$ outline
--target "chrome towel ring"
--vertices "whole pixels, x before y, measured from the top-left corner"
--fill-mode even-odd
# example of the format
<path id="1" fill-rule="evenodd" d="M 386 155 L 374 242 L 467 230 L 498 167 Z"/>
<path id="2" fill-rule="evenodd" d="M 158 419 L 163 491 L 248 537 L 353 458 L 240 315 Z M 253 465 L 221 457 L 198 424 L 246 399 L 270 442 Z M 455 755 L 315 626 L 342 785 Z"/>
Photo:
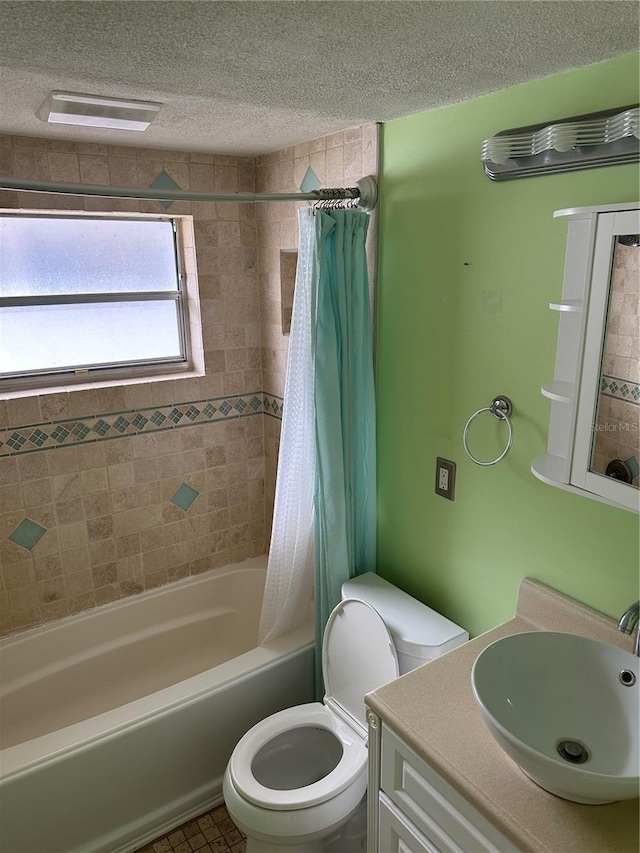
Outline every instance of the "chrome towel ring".
<path id="1" fill-rule="evenodd" d="M 493 399 L 489 407 L 482 408 L 477 411 L 470 417 L 465 426 L 463 433 L 463 447 L 468 457 L 476 464 L 483 466 L 490 466 L 498 463 L 505 457 L 512 445 L 513 441 L 513 427 L 510 418 L 513 411 L 513 406 L 510 399 L 502 394 Z M 507 445 L 500 455 L 496 459 L 489 461 L 481 461 L 475 458 L 470 451 L 468 446 L 467 439 L 469 428 L 474 419 L 484 412 L 489 412 L 498 419 L 506 422 L 509 431 Z"/>

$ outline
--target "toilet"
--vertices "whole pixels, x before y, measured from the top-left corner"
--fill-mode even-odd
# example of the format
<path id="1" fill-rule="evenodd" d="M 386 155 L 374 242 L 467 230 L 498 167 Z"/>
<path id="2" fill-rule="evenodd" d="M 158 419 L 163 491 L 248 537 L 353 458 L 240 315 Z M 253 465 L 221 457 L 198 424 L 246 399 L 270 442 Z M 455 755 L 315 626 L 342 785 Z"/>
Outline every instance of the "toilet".
<path id="1" fill-rule="evenodd" d="M 330 615 L 323 636 L 322 660 L 325 689 L 325 700 L 285 709 L 259 722 L 243 736 L 235 747 L 225 772 L 223 791 L 226 807 L 237 826 L 247 835 L 247 853 L 317 853 L 321 851 L 355 849 L 340 846 L 340 833 L 361 811 L 367 784 L 367 731 L 365 694 L 469 640 L 465 630 L 371 572 L 345 582 L 342 587 L 342 599 Z"/>

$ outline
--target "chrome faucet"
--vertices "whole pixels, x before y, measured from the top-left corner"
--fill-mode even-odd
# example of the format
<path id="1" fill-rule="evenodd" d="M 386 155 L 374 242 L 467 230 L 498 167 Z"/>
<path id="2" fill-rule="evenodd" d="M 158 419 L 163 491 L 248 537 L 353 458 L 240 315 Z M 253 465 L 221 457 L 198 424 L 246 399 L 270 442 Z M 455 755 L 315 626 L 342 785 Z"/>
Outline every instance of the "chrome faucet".
<path id="1" fill-rule="evenodd" d="M 638 601 L 628 607 L 622 615 L 618 623 L 618 630 L 627 634 L 632 634 L 635 628 L 634 654 L 640 657 L 640 601 Z"/>

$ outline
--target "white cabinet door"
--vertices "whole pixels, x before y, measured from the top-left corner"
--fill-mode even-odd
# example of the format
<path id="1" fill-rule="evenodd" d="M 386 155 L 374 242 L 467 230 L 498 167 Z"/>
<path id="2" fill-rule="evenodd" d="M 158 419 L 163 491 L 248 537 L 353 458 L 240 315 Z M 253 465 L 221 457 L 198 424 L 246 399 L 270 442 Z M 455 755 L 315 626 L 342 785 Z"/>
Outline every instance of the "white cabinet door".
<path id="1" fill-rule="evenodd" d="M 508 839 L 394 733 L 383 724 L 382 729 L 381 770 L 381 788 L 396 807 L 435 848 L 445 853 L 519 853 L 517 847 Z M 379 853 L 387 853 L 381 848 Z"/>
<path id="2" fill-rule="evenodd" d="M 411 824 L 407 819 L 388 799 L 384 794 L 380 794 L 379 811 L 379 824 L 378 853 L 441 853 L 441 851 L 436 847 Z"/>

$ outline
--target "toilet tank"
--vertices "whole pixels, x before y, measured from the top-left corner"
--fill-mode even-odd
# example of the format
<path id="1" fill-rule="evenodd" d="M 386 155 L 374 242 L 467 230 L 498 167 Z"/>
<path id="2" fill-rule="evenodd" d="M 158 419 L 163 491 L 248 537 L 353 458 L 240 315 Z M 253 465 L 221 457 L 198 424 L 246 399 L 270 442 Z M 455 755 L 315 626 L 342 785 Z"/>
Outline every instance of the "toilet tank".
<path id="1" fill-rule="evenodd" d="M 342 599 L 351 598 L 361 600 L 373 607 L 383 619 L 394 641 L 401 675 L 457 647 L 469 639 L 468 632 L 448 619 L 374 573 L 365 573 L 342 584 Z"/>

